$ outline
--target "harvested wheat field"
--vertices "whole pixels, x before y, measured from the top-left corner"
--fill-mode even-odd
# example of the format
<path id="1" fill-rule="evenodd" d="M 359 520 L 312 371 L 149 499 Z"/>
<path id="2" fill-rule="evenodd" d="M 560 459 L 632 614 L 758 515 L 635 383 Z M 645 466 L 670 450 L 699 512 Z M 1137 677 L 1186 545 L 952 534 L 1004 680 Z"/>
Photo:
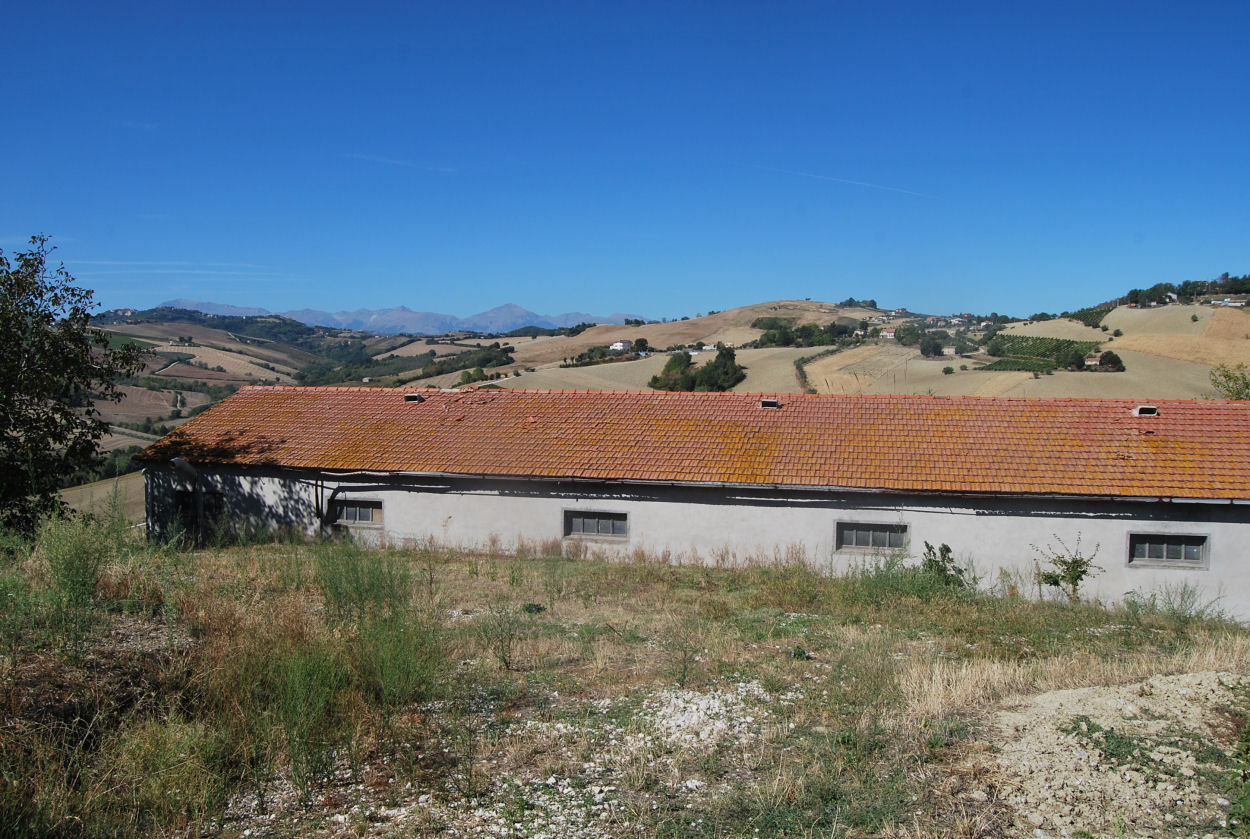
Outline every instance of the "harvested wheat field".
<path id="1" fill-rule="evenodd" d="M 1211 314 L 1204 324 L 1206 328 L 1199 334 L 1180 334 L 1125 330 L 1125 335 L 1115 340 L 1114 347 L 1117 351 L 1121 348 L 1163 357 L 1212 366 L 1220 364 L 1250 364 L 1250 315 L 1243 310 L 1223 308 L 1215 310 L 1195 307 L 1183 307 Z"/>
<path id="2" fill-rule="evenodd" d="M 146 517 L 144 477 L 140 472 L 134 472 L 115 478 L 111 478 L 61 490 L 60 497 L 72 510 L 106 516 L 115 504 L 126 522 L 133 524 L 144 522 Z M 137 442 L 131 439 L 130 444 Z"/>
<path id="3" fill-rule="evenodd" d="M 188 409 L 207 404 L 210 400 L 206 394 L 193 391 L 179 391 L 175 404 L 175 392 L 171 390 L 152 390 L 133 386 L 125 385 L 118 388 L 125 397 L 119 402 L 101 402 L 96 404 L 102 418 L 107 422 L 141 422 L 148 418 L 165 419 L 176 408 Z"/>
<path id="4" fill-rule="evenodd" d="M 965 588 L 939 572 L 878 559 L 841 578 L 817 574 L 786 545 L 737 569 L 699 564 L 697 554 L 596 559 L 593 546 L 508 544 L 477 554 L 433 545 L 368 552 L 348 542 L 255 544 L 190 551 L 131 539 L 126 523 L 107 518 L 50 523 L 0 576 L 10 613 L 28 617 L 4 648 L 0 809 L 17 835 L 287 837 L 486 836 L 615 839 L 799 837 L 1060 837 L 1184 837 L 1243 833 L 1247 802 L 1250 635 L 1178 589 L 1144 593 L 1119 609 Z M 65 607 L 53 584 L 59 567 L 85 552 L 99 572 L 90 597 L 60 637 L 39 630 Z M 100 737 L 81 737 L 86 719 Z"/>
<path id="5" fill-rule="evenodd" d="M 1101 322 L 1111 330 L 1120 329 L 1127 334 L 1143 333 L 1185 335 L 1201 335 L 1209 329 L 1212 319 L 1217 319 L 1219 311 L 1232 312 L 1207 306 L 1189 305 L 1171 305 L 1159 307 L 1136 308 L 1121 306 L 1110 312 Z"/>
<path id="6" fill-rule="evenodd" d="M 1210 397 L 1213 393 L 1208 366 L 1122 349 L 1118 338 L 1113 347 L 1123 360 L 1127 371 L 1121 373 L 1056 371 L 1051 375 L 1039 375 L 1036 379 L 1029 373 L 1013 387 L 996 395 L 1038 397 L 1169 399 L 1198 399 Z M 977 373 L 980 376 L 1004 374 Z"/>
<path id="7" fill-rule="evenodd" d="M 1049 337 L 1080 341 L 1104 341 L 1110 338 L 1109 334 L 1096 327 L 1091 327 L 1073 320 L 1056 318 L 1051 320 L 1014 323 L 1008 324 L 1002 329 L 1003 334 L 1010 335 Z"/>

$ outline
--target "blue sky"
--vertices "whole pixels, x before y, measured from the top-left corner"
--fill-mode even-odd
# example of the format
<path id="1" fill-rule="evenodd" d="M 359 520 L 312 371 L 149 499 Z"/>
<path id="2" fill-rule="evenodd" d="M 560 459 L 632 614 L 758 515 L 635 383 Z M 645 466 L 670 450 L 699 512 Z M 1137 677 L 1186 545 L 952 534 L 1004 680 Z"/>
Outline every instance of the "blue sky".
<path id="1" fill-rule="evenodd" d="M 66 265 L 105 307 L 148 306 L 177 296 L 285 310 L 407 307 L 465 315 L 511 301 L 540 312 L 627 312 L 669 318 L 785 297 L 865 297 L 919 311 L 1050 312 L 1102 301 L 1132 287 L 1250 272 L 1250 3 L 501 3 L 247 4 L 182 2 L 97 4 L 19 4 L 6 10 L 0 68 L 2 184 L 0 248 L 12 253 L 35 231 L 51 234 Z"/>

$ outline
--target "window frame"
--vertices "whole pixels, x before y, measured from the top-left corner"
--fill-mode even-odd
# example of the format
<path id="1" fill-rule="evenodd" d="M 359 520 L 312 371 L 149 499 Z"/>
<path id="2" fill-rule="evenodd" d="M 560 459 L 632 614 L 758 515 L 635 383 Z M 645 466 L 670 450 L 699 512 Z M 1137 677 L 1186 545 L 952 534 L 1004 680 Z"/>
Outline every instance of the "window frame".
<path id="1" fill-rule="evenodd" d="M 334 501 L 334 509 L 335 517 L 332 523 L 336 526 L 350 528 L 380 528 L 384 525 L 383 501 L 374 499 L 349 499 Z M 362 522 L 359 518 L 360 510 L 370 510 L 370 519 Z M 349 510 L 353 511 L 349 517 L 344 514 Z"/>
<path id="2" fill-rule="evenodd" d="M 562 511 L 562 538 L 585 539 L 602 539 L 616 541 L 629 540 L 629 516 L 628 512 L 600 510 L 566 509 Z M 592 532 L 582 530 L 573 530 L 574 520 L 594 519 L 597 523 L 596 530 Z M 609 532 L 604 532 L 602 528 L 604 522 L 608 522 Z M 622 532 L 617 532 L 618 523 Z"/>
<path id="3" fill-rule="evenodd" d="M 1144 532 L 1130 532 L 1127 538 L 1126 563 L 1129 568 L 1166 568 L 1200 570 L 1208 570 L 1210 565 L 1211 535 L 1206 533 Z M 1160 546 L 1164 555 L 1160 557 L 1144 556 L 1140 558 L 1135 556 L 1138 546 L 1145 545 L 1149 553 L 1149 547 L 1156 544 Z M 1186 558 L 1184 555 L 1188 547 L 1196 547 L 1199 553 L 1199 558 Z M 1181 557 L 1167 557 L 1168 549 L 1174 547 L 1180 549 Z"/>
<path id="4" fill-rule="evenodd" d="M 894 551 L 907 551 L 910 541 L 910 525 L 902 522 L 884 522 L 838 521 L 835 525 L 835 552 L 878 553 Z M 846 535 L 852 534 L 854 542 L 858 542 L 859 532 L 868 532 L 870 542 L 876 542 L 875 534 L 884 534 L 884 545 L 870 545 L 847 544 Z M 899 535 L 899 545 L 890 545 L 892 535 Z"/>

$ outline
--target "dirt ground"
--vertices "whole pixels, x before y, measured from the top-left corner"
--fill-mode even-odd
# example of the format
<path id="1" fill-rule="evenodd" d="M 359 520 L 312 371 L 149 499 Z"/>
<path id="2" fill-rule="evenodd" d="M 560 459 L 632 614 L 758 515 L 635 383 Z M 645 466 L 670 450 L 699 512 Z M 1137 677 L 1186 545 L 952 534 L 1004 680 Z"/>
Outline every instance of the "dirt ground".
<path id="1" fill-rule="evenodd" d="M 1244 720 L 1246 675 L 1223 672 L 1205 672 L 1177 675 L 1159 675 L 1127 685 L 1053 691 L 1010 703 L 988 719 L 986 745 L 990 746 L 971 775 L 979 779 L 958 791 L 970 806 L 991 801 L 1007 806 L 1010 814 L 1007 835 L 1022 837 L 1049 836 L 1205 836 L 1216 826 L 1220 835 L 1242 835 L 1228 825 L 1227 756 L 1234 751 L 1238 717 Z"/>

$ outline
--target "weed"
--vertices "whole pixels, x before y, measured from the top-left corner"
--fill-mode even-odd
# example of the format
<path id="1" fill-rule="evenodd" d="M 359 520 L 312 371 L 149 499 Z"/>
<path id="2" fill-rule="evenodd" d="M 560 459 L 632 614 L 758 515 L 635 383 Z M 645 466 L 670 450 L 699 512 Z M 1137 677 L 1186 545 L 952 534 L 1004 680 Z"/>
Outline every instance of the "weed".
<path id="1" fill-rule="evenodd" d="M 1157 618 L 1166 621 L 1179 631 L 1199 622 L 1220 622 L 1228 620 L 1217 605 L 1220 598 L 1208 598 L 1191 582 L 1185 581 L 1178 584 L 1166 584 L 1148 593 L 1130 591 L 1125 597 L 1122 608 L 1131 623 L 1139 626 L 1148 618 Z"/>
<path id="2" fill-rule="evenodd" d="M 326 602 L 327 610 L 337 619 L 348 622 L 357 621 L 372 611 L 392 612 L 406 607 L 411 602 L 412 584 L 411 570 L 399 552 L 364 548 L 349 540 L 334 540 L 318 546 L 315 552 L 316 579 Z"/>
<path id="3" fill-rule="evenodd" d="M 337 706 L 338 693 L 346 686 L 347 674 L 330 650 L 311 644 L 293 650 L 275 664 L 273 675 L 274 712 L 285 735 L 292 777 L 306 801 L 311 794 L 313 784 L 329 776 L 334 760 L 334 749 L 341 744 L 343 729 Z"/>
<path id="4" fill-rule="evenodd" d="M 1074 547 L 1070 549 L 1058 536 L 1054 537 L 1061 550 L 1057 550 L 1048 544 L 1046 549 L 1030 546 L 1052 567 L 1046 570 L 1038 569 L 1037 578 L 1039 584 L 1059 588 L 1073 604 L 1079 602 L 1079 586 L 1088 578 L 1104 570 L 1093 562 L 1100 547 L 1097 543 L 1088 558 L 1081 552 L 1081 537 L 1078 533 Z"/>
<path id="5" fill-rule="evenodd" d="M 505 671 L 513 670 L 515 665 L 516 646 L 523 634 L 522 620 L 517 610 L 506 604 L 491 609 L 479 620 L 478 634 L 481 641 Z"/>
<path id="6" fill-rule="evenodd" d="M 353 646 L 353 664 L 358 680 L 374 703 L 387 717 L 402 705 L 434 699 L 443 683 L 446 660 L 442 647 L 442 630 L 435 610 L 429 609 L 368 617 L 361 625 Z"/>
<path id="7" fill-rule="evenodd" d="M 554 554 L 549 554 L 543 565 L 543 588 L 547 598 L 548 609 L 554 611 L 557 599 L 563 596 L 566 586 L 564 564 L 558 553 Z"/>
<path id="8" fill-rule="evenodd" d="M 925 548 L 921 566 L 921 572 L 935 577 L 943 586 L 963 587 L 968 584 L 964 577 L 964 570 L 955 563 L 950 546 L 944 543 L 936 550 L 929 542 L 924 541 Z"/>
<path id="9" fill-rule="evenodd" d="M 1131 763 L 1152 764 L 1155 762 L 1148 755 L 1149 750 L 1139 739 L 1112 728 L 1105 728 L 1084 715 L 1078 715 L 1059 729 L 1064 733 L 1074 735 L 1098 747 L 1106 758 L 1120 765 Z"/>
<path id="10" fill-rule="evenodd" d="M 101 749 L 97 772 L 85 796 L 101 824 L 111 824 L 112 833 L 123 835 L 165 835 L 210 823 L 224 805 L 227 791 L 223 743 L 220 734 L 208 725 L 171 716 L 163 719 L 140 720 L 125 726 L 111 736 Z"/>
<path id="11" fill-rule="evenodd" d="M 700 654 L 703 650 L 705 640 L 704 633 L 706 628 L 702 622 L 671 617 L 669 623 L 660 639 L 660 646 L 666 655 L 671 676 L 678 687 L 683 689 L 690 682 L 695 668 L 701 660 Z"/>

